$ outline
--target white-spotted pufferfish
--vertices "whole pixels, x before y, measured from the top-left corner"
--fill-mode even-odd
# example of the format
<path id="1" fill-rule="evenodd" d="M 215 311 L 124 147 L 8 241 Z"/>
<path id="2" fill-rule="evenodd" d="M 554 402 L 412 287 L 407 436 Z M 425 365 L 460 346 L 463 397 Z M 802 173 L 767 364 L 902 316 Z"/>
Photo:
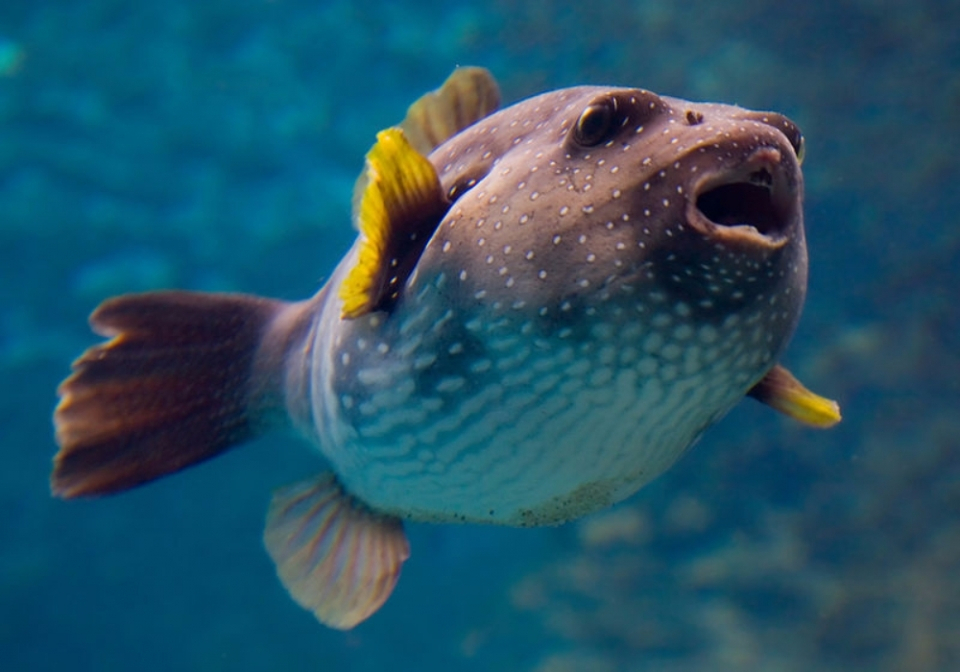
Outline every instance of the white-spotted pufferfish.
<path id="1" fill-rule="evenodd" d="M 485 69 L 463 68 L 412 106 L 402 124 L 379 133 L 354 194 L 358 240 L 314 298 L 293 304 L 251 296 L 168 291 L 123 296 L 105 301 L 91 316 L 92 329 L 111 340 L 87 350 L 59 390 L 52 491 L 64 498 L 119 492 L 190 466 L 272 429 L 292 425 L 317 446 L 325 462 L 316 478 L 278 491 L 270 505 L 264 542 L 293 598 L 329 627 L 349 629 L 376 611 L 390 595 L 409 550 L 402 520 L 531 526 L 561 523 L 621 501 L 669 467 L 707 428 L 747 394 L 812 425 L 827 426 L 840 419 L 836 404 L 811 393 L 776 363 L 797 323 L 805 297 L 807 262 L 802 213 L 801 133 L 784 115 L 662 97 L 643 89 L 585 86 L 549 92 L 498 111 L 499 89 Z"/>

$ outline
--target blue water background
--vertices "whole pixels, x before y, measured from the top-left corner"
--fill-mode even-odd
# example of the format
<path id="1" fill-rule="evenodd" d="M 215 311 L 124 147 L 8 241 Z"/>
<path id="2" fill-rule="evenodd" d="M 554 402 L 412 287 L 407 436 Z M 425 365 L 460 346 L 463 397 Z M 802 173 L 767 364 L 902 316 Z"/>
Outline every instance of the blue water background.
<path id="1" fill-rule="evenodd" d="M 544 672 L 639 670 L 960 670 L 960 316 L 960 3 L 928 0 L 614 2 L 174 0 L 158 2 L 4 0 L 0 7 L 0 576 L 0 670 L 517 670 Z M 393 597 L 375 617 L 348 634 L 324 629 L 287 597 L 260 542 L 270 490 L 316 472 L 318 462 L 304 444 L 280 436 L 262 440 L 195 469 L 116 498 L 65 503 L 48 497 L 55 390 L 74 357 L 95 340 L 85 326 L 89 310 L 110 294 L 164 287 L 248 291 L 294 300 L 312 294 L 353 239 L 348 215 L 352 184 L 376 131 L 399 120 L 410 101 L 442 81 L 456 64 L 485 65 L 499 77 L 506 101 L 580 82 L 636 85 L 674 96 L 783 111 L 806 132 L 807 227 L 812 273 L 806 312 L 785 361 L 810 387 L 841 400 L 846 420 L 827 433 L 800 427 L 753 402 L 743 402 L 666 475 L 614 510 L 562 527 L 536 530 L 410 525 L 412 556 Z"/>

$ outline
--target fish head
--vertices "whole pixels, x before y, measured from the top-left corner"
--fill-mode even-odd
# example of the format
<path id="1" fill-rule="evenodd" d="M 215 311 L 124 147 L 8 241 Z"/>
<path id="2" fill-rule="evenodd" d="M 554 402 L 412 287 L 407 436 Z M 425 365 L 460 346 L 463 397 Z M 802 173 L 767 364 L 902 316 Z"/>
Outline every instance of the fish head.
<path id="1" fill-rule="evenodd" d="M 805 295 L 807 264 L 802 215 L 801 132 L 783 115 L 718 104 L 700 104 L 656 95 L 646 90 L 579 87 L 540 95 L 485 118 L 437 148 L 431 157 L 452 204 L 424 252 L 418 273 L 431 269 L 448 280 L 447 297 L 465 311 L 527 314 L 543 335 L 558 332 L 590 338 L 599 324 L 615 329 L 641 326 L 644 332 L 659 330 L 665 343 L 700 333 L 707 341 L 717 338 L 739 341 L 750 354 L 739 378 L 744 391 L 773 364 L 796 326 Z"/>

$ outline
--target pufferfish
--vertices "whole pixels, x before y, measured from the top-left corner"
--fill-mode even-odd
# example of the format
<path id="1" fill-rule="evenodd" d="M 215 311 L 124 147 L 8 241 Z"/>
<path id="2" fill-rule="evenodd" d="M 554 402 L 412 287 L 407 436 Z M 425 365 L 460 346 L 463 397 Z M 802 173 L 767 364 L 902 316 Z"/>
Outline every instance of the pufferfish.
<path id="1" fill-rule="evenodd" d="M 711 425 L 748 394 L 814 427 L 839 421 L 838 405 L 807 390 L 777 362 L 797 324 L 805 294 L 808 269 L 802 215 L 801 132 L 783 115 L 667 98 L 642 89 L 583 86 L 544 93 L 499 111 L 499 89 L 487 70 L 461 67 L 441 87 L 413 104 L 402 123 L 379 133 L 353 195 L 357 240 L 316 296 L 294 304 L 246 295 L 164 291 L 109 298 L 89 318 L 94 332 L 110 339 L 83 354 L 59 389 L 52 492 L 63 498 L 117 493 L 193 465 L 271 430 L 293 426 L 320 450 L 319 476 L 276 492 L 269 507 L 264 540 L 281 580 L 294 599 L 328 626 L 348 630 L 374 613 L 387 599 L 410 552 L 402 521 L 530 526 L 559 524 L 622 501 L 670 466 Z"/>

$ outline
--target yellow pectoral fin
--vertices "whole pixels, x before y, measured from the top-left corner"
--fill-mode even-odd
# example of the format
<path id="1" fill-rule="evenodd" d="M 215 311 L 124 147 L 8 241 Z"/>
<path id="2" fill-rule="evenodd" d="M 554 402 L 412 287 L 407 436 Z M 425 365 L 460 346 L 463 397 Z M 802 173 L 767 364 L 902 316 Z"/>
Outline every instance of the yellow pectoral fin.
<path id="1" fill-rule="evenodd" d="M 837 402 L 820 396 L 809 390 L 784 367 L 776 365 L 747 393 L 752 397 L 788 416 L 813 427 L 830 428 L 841 420 L 840 408 Z"/>
<path id="2" fill-rule="evenodd" d="M 339 295 L 343 302 L 342 317 L 352 319 L 374 310 L 393 292 L 397 291 L 404 272 L 409 272 L 423 248 L 448 206 L 436 171 L 428 159 L 413 148 L 400 128 L 391 128 L 378 133 L 376 143 L 367 155 L 363 190 L 358 207 L 357 222 L 361 237 L 357 263 L 341 284 Z"/>

